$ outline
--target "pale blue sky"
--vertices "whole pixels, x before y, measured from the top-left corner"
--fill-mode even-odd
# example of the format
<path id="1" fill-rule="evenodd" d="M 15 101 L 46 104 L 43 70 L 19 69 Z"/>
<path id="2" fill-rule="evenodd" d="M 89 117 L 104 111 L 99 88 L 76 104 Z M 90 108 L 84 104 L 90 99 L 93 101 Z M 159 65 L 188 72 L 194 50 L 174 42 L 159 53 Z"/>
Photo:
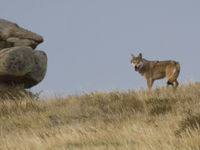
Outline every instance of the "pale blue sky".
<path id="1" fill-rule="evenodd" d="M 0 17 L 15 22 L 25 28 L 40 34 L 44 37 L 44 42 L 37 47 L 38 50 L 44 50 L 48 56 L 48 70 L 45 79 L 38 85 L 31 89 L 35 91 L 47 90 L 51 92 L 62 92 L 67 94 L 74 93 L 87 92 L 95 90 L 108 91 L 116 89 L 120 90 L 135 89 L 143 87 L 146 88 L 146 80 L 136 72 L 134 70 L 130 64 L 130 53 L 137 55 L 141 51 L 146 59 L 152 60 L 156 59 L 161 60 L 173 59 L 179 61 L 181 65 L 181 72 L 179 78 L 180 83 L 184 83 L 192 79 L 199 82 L 200 76 L 200 72 L 199 68 L 200 60 L 200 0 L 167 0 L 163 1 L 159 0 L 82 0 L 24 0 L 13 1 L 9 0 L 3 0 L 0 6 Z M 164 85 L 167 79 L 160 81 L 156 81 L 154 87 L 157 85 Z"/>

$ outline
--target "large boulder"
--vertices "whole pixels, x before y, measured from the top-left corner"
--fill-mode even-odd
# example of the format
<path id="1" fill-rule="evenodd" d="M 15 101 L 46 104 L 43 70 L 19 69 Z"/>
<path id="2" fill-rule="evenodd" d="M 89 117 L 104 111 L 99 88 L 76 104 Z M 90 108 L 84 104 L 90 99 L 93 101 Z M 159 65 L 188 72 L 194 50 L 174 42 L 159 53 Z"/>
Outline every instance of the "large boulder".
<path id="1" fill-rule="evenodd" d="M 27 30 L 20 27 L 16 24 L 5 20 L 4 19 L 0 19 L 0 87 L 1 89 L 1 85 L 6 86 L 14 86 L 23 85 L 24 88 L 29 88 L 39 83 L 44 77 L 46 73 L 47 67 L 47 55 L 42 51 L 34 50 L 37 46 L 39 43 L 43 42 L 43 40 L 42 36 Z"/>

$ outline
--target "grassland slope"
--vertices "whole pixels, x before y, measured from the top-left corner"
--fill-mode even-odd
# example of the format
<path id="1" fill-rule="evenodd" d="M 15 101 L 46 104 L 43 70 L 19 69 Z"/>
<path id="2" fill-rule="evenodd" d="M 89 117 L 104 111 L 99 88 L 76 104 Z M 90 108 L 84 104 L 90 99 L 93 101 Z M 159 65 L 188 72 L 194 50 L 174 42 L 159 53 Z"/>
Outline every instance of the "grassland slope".
<path id="1" fill-rule="evenodd" d="M 196 150 L 200 149 L 200 83 L 190 83 L 180 86 L 175 92 L 170 88 L 163 87 L 157 88 L 150 93 L 144 90 L 139 90 L 135 91 L 131 90 L 126 92 L 114 91 L 106 93 L 102 92 L 94 92 L 87 94 L 71 95 L 66 97 L 56 98 L 52 98 L 44 100 L 36 100 L 28 94 L 23 97 L 12 98 L 6 97 L 0 100 L 0 149 L 5 150 L 58 150 L 91 150 L 118 149 L 135 150 Z"/>

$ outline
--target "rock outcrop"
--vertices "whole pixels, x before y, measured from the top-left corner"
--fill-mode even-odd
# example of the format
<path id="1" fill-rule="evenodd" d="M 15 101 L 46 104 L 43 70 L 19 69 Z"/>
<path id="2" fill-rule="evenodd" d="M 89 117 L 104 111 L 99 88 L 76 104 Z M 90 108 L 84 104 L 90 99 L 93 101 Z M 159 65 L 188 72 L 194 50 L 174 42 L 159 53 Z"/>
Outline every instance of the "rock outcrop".
<path id="1" fill-rule="evenodd" d="M 47 67 L 47 56 L 44 51 L 33 50 L 43 41 L 43 40 L 42 36 L 27 30 L 20 27 L 16 24 L 3 19 L 0 19 L 0 88 L 1 88 L 3 84 L 3 87 L 15 86 L 19 85 L 24 87 L 25 88 L 29 88 L 37 84 L 42 81 L 46 73 Z"/>

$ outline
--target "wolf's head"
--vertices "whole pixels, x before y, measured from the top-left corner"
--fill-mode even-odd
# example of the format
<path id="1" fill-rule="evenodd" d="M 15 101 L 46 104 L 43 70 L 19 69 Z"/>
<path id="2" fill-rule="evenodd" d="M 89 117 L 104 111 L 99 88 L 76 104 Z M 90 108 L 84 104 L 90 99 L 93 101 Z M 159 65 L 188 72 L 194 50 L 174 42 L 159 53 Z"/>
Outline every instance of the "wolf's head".
<path id="1" fill-rule="evenodd" d="M 132 53 L 131 55 L 132 59 L 131 57 L 131 63 L 135 69 L 135 71 L 138 71 L 142 68 L 144 64 L 143 60 L 142 55 L 143 54 L 139 53 L 138 57 L 135 57 Z"/>

